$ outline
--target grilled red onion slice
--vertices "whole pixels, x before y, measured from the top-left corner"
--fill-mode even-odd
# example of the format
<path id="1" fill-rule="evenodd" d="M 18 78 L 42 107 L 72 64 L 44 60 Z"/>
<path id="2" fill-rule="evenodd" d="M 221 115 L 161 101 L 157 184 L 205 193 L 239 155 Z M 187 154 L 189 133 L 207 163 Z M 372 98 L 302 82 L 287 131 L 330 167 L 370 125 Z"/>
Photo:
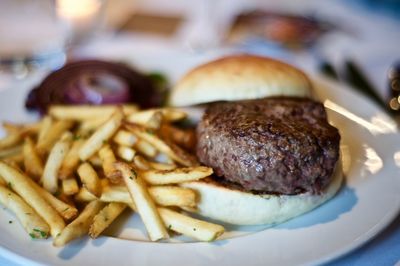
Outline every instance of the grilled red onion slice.
<path id="1" fill-rule="evenodd" d="M 146 108 L 160 105 L 162 98 L 149 78 L 122 64 L 102 61 L 98 60 L 86 60 L 68 63 L 60 69 L 52 73 L 44 79 L 40 85 L 35 88 L 30 92 L 26 101 L 26 108 L 33 110 L 38 110 L 45 114 L 49 105 L 54 104 L 114 104 L 131 102 L 136 103 L 141 107 Z"/>

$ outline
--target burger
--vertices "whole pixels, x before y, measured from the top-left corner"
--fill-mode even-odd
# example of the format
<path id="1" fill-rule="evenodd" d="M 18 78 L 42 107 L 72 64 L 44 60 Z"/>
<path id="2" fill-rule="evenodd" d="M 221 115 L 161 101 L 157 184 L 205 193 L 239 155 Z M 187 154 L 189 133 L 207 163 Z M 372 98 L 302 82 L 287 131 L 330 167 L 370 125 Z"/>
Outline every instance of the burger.
<path id="1" fill-rule="evenodd" d="M 341 186 L 343 177 L 340 162 L 340 135 L 338 130 L 329 124 L 324 106 L 316 100 L 311 81 L 304 73 L 292 66 L 270 58 L 248 55 L 235 55 L 226 57 L 204 64 L 187 73 L 171 91 L 170 104 L 176 106 L 205 106 L 205 111 L 196 129 L 197 139 L 196 154 L 201 163 L 214 169 L 214 175 L 204 180 L 185 183 L 184 185 L 197 191 L 200 196 L 197 211 L 200 215 L 224 222 L 240 225 L 274 224 L 280 223 L 309 211 L 324 203 L 335 195 Z"/>

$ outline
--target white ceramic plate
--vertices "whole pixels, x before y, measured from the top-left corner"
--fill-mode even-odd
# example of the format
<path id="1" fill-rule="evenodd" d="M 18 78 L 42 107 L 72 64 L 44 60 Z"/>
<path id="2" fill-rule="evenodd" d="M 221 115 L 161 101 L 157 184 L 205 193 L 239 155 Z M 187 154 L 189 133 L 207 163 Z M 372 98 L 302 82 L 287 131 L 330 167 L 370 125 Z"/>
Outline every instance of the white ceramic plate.
<path id="1" fill-rule="evenodd" d="M 328 109 L 330 121 L 339 128 L 342 136 L 343 163 L 346 176 L 346 183 L 335 198 L 311 212 L 280 225 L 270 228 L 260 226 L 236 227 L 228 227 L 229 232 L 219 241 L 212 243 L 201 243 L 188 241 L 184 238 L 179 238 L 170 243 L 147 243 L 144 230 L 136 214 L 127 219 L 122 219 L 117 223 L 122 229 L 108 231 L 113 237 L 101 237 L 96 240 L 85 239 L 76 241 L 64 248 L 52 248 L 51 240 L 43 241 L 33 241 L 29 238 L 15 219 L 7 210 L 0 209 L 0 255 L 10 260 L 23 264 L 30 263 L 62 265 L 110 265 L 266 265 L 279 265 L 310 264 L 326 262 L 355 249 L 376 235 L 392 221 L 400 209 L 400 136 L 393 121 L 374 105 L 349 89 L 316 77 L 315 81 L 318 94 Z M 168 54 L 163 56 L 132 56 L 128 59 L 144 70 L 160 70 L 170 75 L 173 81 L 192 66 L 210 58 L 201 56 L 181 56 Z M 23 101 L 32 80 L 18 86 L 0 93 L 0 119 L 19 122 L 32 120 L 37 118 L 24 112 Z M 130 242 L 127 238 L 136 239 Z"/>

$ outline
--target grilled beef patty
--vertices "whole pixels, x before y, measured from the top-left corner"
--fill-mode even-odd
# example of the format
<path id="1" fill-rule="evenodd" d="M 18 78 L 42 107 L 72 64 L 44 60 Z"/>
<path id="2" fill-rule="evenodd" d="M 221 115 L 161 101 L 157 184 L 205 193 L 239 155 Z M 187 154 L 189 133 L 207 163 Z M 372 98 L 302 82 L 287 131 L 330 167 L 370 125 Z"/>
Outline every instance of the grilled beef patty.
<path id="1" fill-rule="evenodd" d="M 209 106 L 197 128 L 197 155 L 202 163 L 213 168 L 216 175 L 222 177 L 226 180 L 240 185 L 247 191 L 286 194 L 296 194 L 304 192 L 318 193 L 329 184 L 334 169 L 339 156 L 339 148 L 340 136 L 338 130 L 327 122 L 326 112 L 322 104 L 313 100 L 293 97 L 274 97 L 252 100 L 216 103 Z"/>

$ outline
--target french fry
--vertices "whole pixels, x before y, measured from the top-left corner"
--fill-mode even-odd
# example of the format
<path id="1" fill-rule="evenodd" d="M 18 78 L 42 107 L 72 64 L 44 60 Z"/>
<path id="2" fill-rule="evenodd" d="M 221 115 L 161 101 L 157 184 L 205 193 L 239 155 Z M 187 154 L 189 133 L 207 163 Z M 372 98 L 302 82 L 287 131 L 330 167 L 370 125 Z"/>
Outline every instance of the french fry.
<path id="1" fill-rule="evenodd" d="M 93 168 L 89 163 L 84 163 L 79 166 L 78 171 L 77 171 L 82 183 L 87 190 L 95 196 L 98 197 L 101 195 L 102 186 L 101 185 L 100 180 L 96 172 Z"/>
<path id="2" fill-rule="evenodd" d="M 146 188 L 145 184 L 133 169 L 131 169 L 126 163 L 117 162 L 115 164 L 117 169 L 120 170 L 129 192 L 137 208 L 139 214 L 146 228 L 150 238 L 153 242 L 161 239 L 169 238 L 168 233 L 158 213 L 154 203 Z"/>
<path id="3" fill-rule="evenodd" d="M 16 192 L 43 218 L 50 227 L 51 234 L 54 238 L 65 226 L 65 224 L 63 220 L 60 216 L 49 204 L 31 184 L 33 181 L 28 177 L 17 170 L 0 161 L 0 175 L 12 188 Z"/>
<path id="4" fill-rule="evenodd" d="M 1 139 L 0 140 L 0 150 L 6 149 L 12 147 L 16 145 L 22 141 L 22 136 L 20 132 L 17 132 L 10 134 L 5 137 Z"/>
<path id="5" fill-rule="evenodd" d="M 78 129 L 78 133 L 85 135 L 92 131 L 94 131 L 107 121 L 111 115 L 111 114 L 109 115 L 98 117 L 91 119 L 85 120 L 81 122 Z"/>
<path id="6" fill-rule="evenodd" d="M 73 218 L 78 214 L 78 210 L 73 206 L 72 205 L 61 200 L 57 198 L 46 190 L 39 186 L 35 183 L 32 180 L 32 186 L 37 185 L 36 189 L 40 192 L 42 196 L 50 205 L 52 207 L 56 210 L 58 214 L 64 218 L 65 220 L 69 220 Z"/>
<path id="7" fill-rule="evenodd" d="M 132 146 L 136 143 L 138 139 L 137 138 L 134 134 L 128 131 L 124 130 L 119 130 L 115 135 L 113 139 L 114 142 L 118 144 L 131 147 Z"/>
<path id="8" fill-rule="evenodd" d="M 156 111 L 149 119 L 146 124 L 145 127 L 151 130 L 159 130 L 163 121 L 163 115 L 162 111 Z"/>
<path id="9" fill-rule="evenodd" d="M 3 159 L 2 160 L 8 164 L 16 168 L 20 169 L 21 165 L 22 166 L 24 159 L 24 157 L 22 153 L 14 155 L 13 155 Z"/>
<path id="10" fill-rule="evenodd" d="M 16 145 L 18 146 L 11 147 L 4 149 L 0 150 L 0 159 L 8 158 L 11 157 L 16 156 L 22 153 L 23 145 Z"/>
<path id="11" fill-rule="evenodd" d="M 39 127 L 37 143 L 41 143 L 43 142 L 45 137 L 49 134 L 50 129 L 52 126 L 54 122 L 52 118 L 50 116 L 46 115 L 42 120 L 40 124 L 40 129 Z"/>
<path id="12" fill-rule="evenodd" d="M 36 181 L 39 181 L 43 174 L 44 169 L 42 161 L 40 157 L 36 151 L 35 145 L 34 144 L 30 137 L 26 137 L 24 143 L 23 150 L 24 164 L 25 172 Z"/>
<path id="13" fill-rule="evenodd" d="M 155 135 L 147 132 L 139 127 L 131 124 L 126 124 L 125 127 L 141 139 L 146 141 L 150 143 L 157 149 L 161 152 L 166 154 L 170 157 L 175 161 L 185 166 L 193 166 L 197 164 L 197 161 L 190 155 L 185 152 L 181 149 L 180 149 L 175 145 L 173 150 L 171 147 L 171 143 L 168 144 Z"/>
<path id="14" fill-rule="evenodd" d="M 132 162 L 136 154 L 136 152 L 134 149 L 127 146 L 119 145 L 117 148 L 116 152 L 118 156 L 119 157 L 123 159 L 128 162 Z"/>
<path id="15" fill-rule="evenodd" d="M 154 185 L 160 185 L 180 183 L 185 182 L 198 180 L 206 177 L 211 175 L 213 172 L 212 168 L 201 166 L 196 167 L 178 168 L 171 170 L 146 170 L 141 172 L 140 175 L 147 183 Z"/>
<path id="16" fill-rule="evenodd" d="M 109 120 L 105 123 L 88 138 L 85 142 L 79 151 L 80 160 L 84 161 L 88 159 L 98 151 L 102 146 L 104 142 L 109 140 L 119 128 L 121 124 L 123 118 L 123 114 L 121 110 L 117 108 L 117 111 L 111 116 Z"/>
<path id="17" fill-rule="evenodd" d="M 122 203 L 115 202 L 111 202 L 106 206 L 94 217 L 93 222 L 90 226 L 89 231 L 89 236 L 94 239 L 98 237 L 119 215 L 124 211 L 127 206 L 126 204 Z"/>
<path id="18" fill-rule="evenodd" d="M 96 155 L 91 156 L 88 160 L 92 166 L 93 165 L 94 167 L 101 168 L 102 166 L 102 161 L 98 155 L 99 154 L 94 154 Z"/>
<path id="19" fill-rule="evenodd" d="M 49 110 L 49 114 L 54 117 L 58 119 L 67 120 L 77 120 L 79 121 L 96 119 L 98 118 L 111 116 L 117 109 L 122 108 L 123 114 L 128 115 L 137 112 L 138 108 L 136 105 L 128 104 L 119 106 L 113 105 L 101 105 L 97 106 L 89 105 L 70 106 L 56 105 L 51 106 Z"/>
<path id="20" fill-rule="evenodd" d="M 196 140 L 195 131 L 191 129 L 181 129 L 173 126 L 165 123 L 161 125 L 160 133 L 163 139 L 170 139 L 175 143 L 184 148 L 188 150 L 193 150 L 196 144 Z"/>
<path id="21" fill-rule="evenodd" d="M 102 166 L 105 176 L 112 182 L 117 183 L 120 181 L 121 177 L 120 172 L 115 168 L 114 163 L 117 161 L 115 156 L 111 148 L 108 144 L 105 144 L 99 151 L 99 156 L 102 161 Z"/>
<path id="22" fill-rule="evenodd" d="M 39 238 L 47 238 L 49 233 L 50 229 L 46 222 L 20 197 L 16 194 L 3 186 L 0 186 L 0 204 L 9 209 L 14 213 L 20 222 L 27 233 L 34 239 Z"/>
<path id="23" fill-rule="evenodd" d="M 134 157 L 134 165 L 140 170 L 148 170 L 152 169 L 163 170 L 171 170 L 176 168 L 176 165 L 172 164 L 167 164 L 154 162 L 146 160 L 146 159 L 139 155 L 138 155 Z"/>
<path id="24" fill-rule="evenodd" d="M 36 147 L 37 148 L 37 152 L 42 155 L 47 154 L 52 149 L 54 145 L 60 138 L 65 132 L 73 126 L 73 121 L 62 120 L 61 121 L 57 121 L 51 124 L 50 128 L 45 132 L 46 134 L 41 138 L 39 137 Z"/>
<path id="25" fill-rule="evenodd" d="M 28 181 L 30 186 L 37 190 L 37 191 L 50 206 L 60 215 L 65 219 L 68 220 L 75 217 L 76 216 L 78 212 L 76 208 L 60 200 L 54 196 L 31 179 L 30 178 L 26 181 Z M 1 178 L 0 181 L 4 182 Z M 13 168 L 18 169 L 18 168 L 13 167 Z M 12 188 L 12 185 L 8 185 L 11 186 Z"/>
<path id="26" fill-rule="evenodd" d="M 175 186 L 155 186 L 147 188 L 150 195 L 153 199 L 156 204 L 163 206 L 195 207 L 197 202 L 196 198 L 196 194 L 193 190 L 181 187 Z M 111 186 L 104 189 L 100 198 L 101 201 L 108 202 L 119 202 L 128 204 L 133 202 L 126 187 L 122 186 Z"/>
<path id="27" fill-rule="evenodd" d="M 74 177 L 70 177 L 72 178 L 64 179 L 62 181 L 62 191 L 67 195 L 73 195 L 79 192 L 79 187 L 77 182 L 75 178 Z"/>
<path id="28" fill-rule="evenodd" d="M 180 187 L 176 186 L 153 186 L 149 188 L 149 192 L 152 197 L 157 204 L 163 206 L 178 206 L 195 207 L 197 204 L 196 194 L 193 190 Z"/>
<path id="29" fill-rule="evenodd" d="M 104 207 L 104 203 L 96 200 L 87 204 L 84 209 L 77 218 L 65 227 L 60 234 L 56 236 L 52 244 L 57 247 L 63 246 L 69 242 L 75 239 L 87 234 L 89 230 L 89 228 L 92 223 L 94 216 Z"/>
<path id="30" fill-rule="evenodd" d="M 41 126 L 41 121 L 37 122 L 24 124 L 16 124 L 7 122 L 3 122 L 2 124 L 4 129 L 5 129 L 8 134 L 19 132 L 22 136 L 38 134 L 39 130 Z"/>
<path id="31" fill-rule="evenodd" d="M 161 208 L 161 206 L 158 210 L 165 224 L 169 229 L 187 236 L 192 237 L 201 241 L 212 241 L 214 240 L 224 233 L 224 227 L 220 225 L 207 222 L 190 217 L 171 210 L 166 208 Z"/>
<path id="32" fill-rule="evenodd" d="M 154 162 L 150 161 L 149 164 L 151 168 L 158 170 L 172 170 L 177 168 L 178 167 L 174 164 L 170 164 Z"/>
<path id="33" fill-rule="evenodd" d="M 150 165 L 149 161 L 146 160 L 146 159 L 139 155 L 136 155 L 134 158 L 133 163 L 136 168 L 140 170 L 149 170 L 151 168 Z"/>
<path id="34" fill-rule="evenodd" d="M 79 151 L 84 142 L 83 138 L 75 139 L 77 137 L 73 137 L 73 141 L 74 140 L 71 147 L 66 155 L 63 160 L 58 175 L 59 178 L 62 179 L 70 178 L 78 166 L 80 160 L 79 155 Z"/>
<path id="35" fill-rule="evenodd" d="M 140 139 L 135 143 L 134 148 L 140 153 L 150 158 L 152 158 L 156 156 L 157 154 L 157 150 L 153 145 L 148 142 L 144 140 Z"/>
<path id="36" fill-rule="evenodd" d="M 172 122 L 181 120 L 187 117 L 187 114 L 184 112 L 176 109 L 168 108 L 164 108 L 160 109 L 151 109 L 143 111 L 139 111 L 128 116 L 127 119 L 129 122 L 142 125 L 147 125 L 148 122 L 151 118 L 156 112 L 161 112 L 165 121 L 169 121 Z"/>
<path id="37" fill-rule="evenodd" d="M 75 196 L 75 200 L 78 202 L 88 202 L 97 200 L 98 198 L 93 194 L 86 188 L 85 187 L 81 187 L 79 191 Z"/>
<path id="38" fill-rule="evenodd" d="M 51 193 L 55 193 L 58 189 L 58 172 L 60 168 L 64 158 L 68 152 L 69 148 L 72 138 L 72 134 L 65 134 L 54 146 L 51 151 L 47 159 L 41 180 L 41 182 L 44 188 Z"/>

